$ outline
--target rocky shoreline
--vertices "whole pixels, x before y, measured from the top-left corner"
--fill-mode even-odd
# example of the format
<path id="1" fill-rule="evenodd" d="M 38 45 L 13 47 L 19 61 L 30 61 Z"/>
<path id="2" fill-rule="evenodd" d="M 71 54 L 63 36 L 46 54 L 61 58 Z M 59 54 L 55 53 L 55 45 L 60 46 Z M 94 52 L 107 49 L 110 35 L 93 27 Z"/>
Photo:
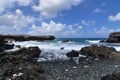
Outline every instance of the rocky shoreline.
<path id="1" fill-rule="evenodd" d="M 106 79 L 101 78 L 109 74 L 113 74 L 111 73 L 116 72 L 116 73 L 120 72 L 120 60 L 110 59 L 102 59 L 100 60 L 94 60 L 84 61 L 80 61 L 79 64 L 77 64 L 73 61 L 56 62 L 47 62 L 41 63 L 43 67 L 43 68 L 45 71 L 46 80 L 119 80 L 119 78 L 117 79 L 115 79 L 116 77 L 110 79 L 104 78 Z"/>
<path id="2" fill-rule="evenodd" d="M 43 70 L 41 65 L 37 63 L 37 59 L 39 56 L 41 51 L 40 50 L 38 47 L 31 47 L 27 48 L 23 48 L 17 51 L 13 52 L 4 53 L 4 52 L 0 54 L 0 80 L 38 80 L 40 79 L 45 80 L 42 78 L 45 78 L 41 76 L 42 74 L 43 72 L 44 74 L 44 70 Z"/>
<path id="3" fill-rule="evenodd" d="M 10 37 L 4 37 L 0 38 L 0 80 L 119 80 L 120 78 L 120 72 L 120 52 L 118 52 L 112 47 L 101 46 L 93 44 L 93 45 L 83 47 L 81 50 L 77 51 L 73 50 L 67 53 L 66 52 L 66 56 L 70 58 L 70 60 L 62 61 L 56 61 L 52 62 L 48 61 L 44 62 L 37 62 L 38 59 L 40 55 L 41 51 L 37 46 L 35 47 L 21 48 L 19 45 L 19 50 L 8 52 L 4 52 L 4 50 L 6 50 L 14 48 L 14 44 L 8 44 L 6 39 L 13 39 L 19 41 L 29 40 L 26 38 L 26 39 L 19 38 L 21 39 L 15 37 L 15 39 Z M 77 62 L 73 59 L 77 57 L 78 59 L 78 61 Z M 79 55 L 83 55 L 86 57 L 79 57 Z M 34 39 L 38 40 L 35 38 L 31 38 L 33 39 L 29 39 L 30 40 Z M 39 40 L 43 40 L 41 39 L 39 38 Z"/>

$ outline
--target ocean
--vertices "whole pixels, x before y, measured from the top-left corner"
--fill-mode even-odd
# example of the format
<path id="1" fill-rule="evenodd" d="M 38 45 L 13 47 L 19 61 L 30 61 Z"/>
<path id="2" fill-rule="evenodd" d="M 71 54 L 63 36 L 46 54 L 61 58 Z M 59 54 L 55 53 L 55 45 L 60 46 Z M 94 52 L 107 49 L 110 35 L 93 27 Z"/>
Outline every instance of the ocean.
<path id="1" fill-rule="evenodd" d="M 120 43 L 101 43 L 98 41 L 103 40 L 107 38 L 56 38 L 58 39 L 47 41 L 42 42 L 40 41 L 31 41 L 15 42 L 11 42 L 14 43 L 16 45 L 21 45 L 21 47 L 27 47 L 34 46 L 38 46 L 41 50 L 42 51 L 40 55 L 38 60 L 39 62 L 42 61 L 48 61 L 63 60 L 67 60 L 68 58 L 66 55 L 66 53 L 72 50 L 74 50 L 78 51 L 83 47 L 88 46 L 93 44 L 102 45 L 106 46 L 113 47 L 118 51 L 120 51 Z M 84 55 L 79 55 L 82 56 Z"/>

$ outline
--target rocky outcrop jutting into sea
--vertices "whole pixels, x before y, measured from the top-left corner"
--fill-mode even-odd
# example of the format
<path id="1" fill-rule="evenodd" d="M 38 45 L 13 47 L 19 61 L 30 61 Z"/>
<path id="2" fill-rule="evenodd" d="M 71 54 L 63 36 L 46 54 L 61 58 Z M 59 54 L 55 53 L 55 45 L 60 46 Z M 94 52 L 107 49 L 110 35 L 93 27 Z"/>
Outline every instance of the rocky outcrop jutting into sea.
<path id="1" fill-rule="evenodd" d="M 48 40 L 54 40 L 55 38 L 55 37 L 50 35 L 46 36 L 37 36 L 23 35 L 4 35 L 0 34 L 0 39 L 7 41 L 23 41 L 36 40 L 41 40 L 39 41 Z"/>
<path id="2" fill-rule="evenodd" d="M 107 40 L 99 41 L 101 42 L 105 42 L 116 43 L 120 43 L 120 32 L 112 32 L 114 33 L 110 33 L 109 38 Z"/>

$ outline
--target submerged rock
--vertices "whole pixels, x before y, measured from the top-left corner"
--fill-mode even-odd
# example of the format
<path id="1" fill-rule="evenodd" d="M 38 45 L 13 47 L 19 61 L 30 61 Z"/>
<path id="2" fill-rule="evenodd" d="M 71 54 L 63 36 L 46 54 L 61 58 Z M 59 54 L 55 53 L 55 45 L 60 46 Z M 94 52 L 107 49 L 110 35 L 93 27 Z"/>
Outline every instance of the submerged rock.
<path id="1" fill-rule="evenodd" d="M 101 78 L 101 80 L 120 80 L 120 71 L 119 73 L 115 73 L 109 74 Z"/>
<path id="2" fill-rule="evenodd" d="M 66 54 L 67 57 L 78 57 L 79 56 L 79 52 L 78 52 L 74 50 L 71 51 Z"/>
<path id="3" fill-rule="evenodd" d="M 96 45 L 93 45 L 84 47 L 80 50 L 80 54 L 90 57 L 97 58 L 108 58 L 112 57 L 113 52 L 116 52 L 115 48 L 111 47 L 101 46 Z"/>

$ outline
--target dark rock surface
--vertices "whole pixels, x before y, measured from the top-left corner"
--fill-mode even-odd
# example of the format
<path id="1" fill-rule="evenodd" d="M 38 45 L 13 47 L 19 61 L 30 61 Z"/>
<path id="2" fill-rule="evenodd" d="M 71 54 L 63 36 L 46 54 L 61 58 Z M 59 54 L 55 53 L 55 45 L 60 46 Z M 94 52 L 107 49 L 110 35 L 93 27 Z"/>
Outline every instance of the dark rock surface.
<path id="1" fill-rule="evenodd" d="M 1 33 L 0 38 L 3 39 L 5 41 L 23 41 L 36 40 L 41 40 L 39 41 L 48 40 L 54 40 L 55 38 L 55 37 L 50 35 L 48 36 L 37 36 L 23 35 L 2 35 Z"/>
<path id="2" fill-rule="evenodd" d="M 120 80 L 120 71 L 119 73 L 115 73 L 109 74 L 101 78 L 101 80 Z"/>
<path id="3" fill-rule="evenodd" d="M 66 54 L 67 57 L 78 57 L 79 56 L 79 52 L 78 52 L 74 50 L 71 51 L 67 53 Z"/>
<path id="4" fill-rule="evenodd" d="M 28 48 L 23 48 L 17 51 L 13 52 L 1 53 L 0 56 L 0 80 L 45 80 L 45 79 L 42 75 L 43 72 L 44 74 L 44 71 L 41 66 L 41 65 L 37 63 L 37 59 L 39 56 L 41 51 L 40 50 L 38 47 L 30 47 Z"/>
<path id="5" fill-rule="evenodd" d="M 102 59 L 98 60 L 89 60 L 90 64 L 88 63 L 83 63 L 81 62 L 78 64 L 75 63 L 70 61 L 58 62 L 46 62 L 42 63 L 42 65 L 45 71 L 45 75 L 47 80 L 101 80 L 101 78 L 107 74 L 110 74 L 114 72 L 120 72 L 120 60 L 110 59 Z"/>
<path id="6" fill-rule="evenodd" d="M 91 56 L 89 57 L 98 58 L 110 58 L 114 55 L 112 55 L 113 53 L 117 54 L 115 49 L 112 47 L 100 46 L 96 45 L 93 45 L 84 47 L 80 50 L 80 54 L 84 55 L 88 57 Z"/>
<path id="7" fill-rule="evenodd" d="M 9 49 L 13 49 L 14 48 L 14 44 L 7 44 L 5 41 L 1 40 L 0 41 L 0 52 L 4 52 L 2 51 Z"/>
<path id="8" fill-rule="evenodd" d="M 120 32 L 114 32 L 109 34 L 109 38 L 107 40 L 103 40 L 99 42 L 105 42 L 116 43 L 120 43 Z"/>

